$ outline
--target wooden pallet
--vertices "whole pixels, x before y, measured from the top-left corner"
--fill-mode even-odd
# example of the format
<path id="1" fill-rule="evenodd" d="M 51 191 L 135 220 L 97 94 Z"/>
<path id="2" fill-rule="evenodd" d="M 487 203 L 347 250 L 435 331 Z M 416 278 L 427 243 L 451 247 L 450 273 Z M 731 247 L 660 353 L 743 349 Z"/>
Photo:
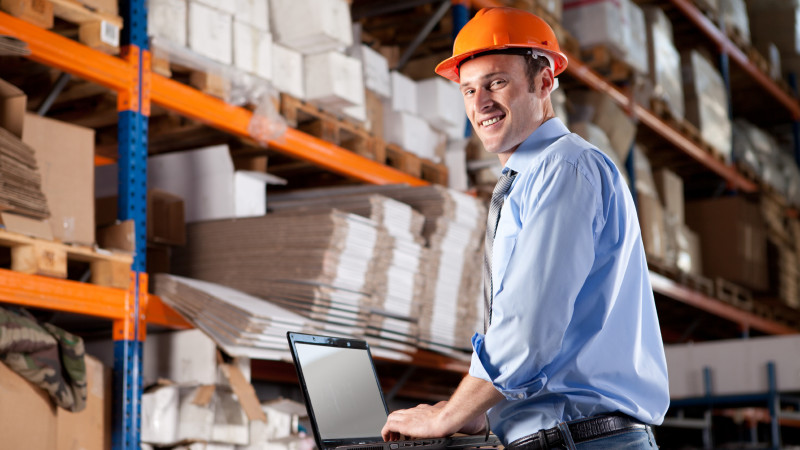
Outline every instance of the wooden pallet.
<path id="1" fill-rule="evenodd" d="M 635 77 L 635 72 L 633 68 L 606 45 L 601 44 L 581 50 L 581 59 L 586 65 L 600 74 L 612 82 L 619 83 L 629 82 Z"/>
<path id="2" fill-rule="evenodd" d="M 120 32 L 123 27 L 123 20 L 120 16 L 92 10 L 77 0 L 49 0 L 53 5 L 53 12 L 56 17 L 78 26 L 78 41 L 92 48 L 106 53 L 115 55 L 120 53 Z"/>
<path id="3" fill-rule="evenodd" d="M 741 309 L 752 312 L 754 309 L 753 297 L 751 291 L 729 281 L 719 277 L 714 279 L 715 293 L 717 298 Z"/>
<path id="4" fill-rule="evenodd" d="M 714 158 L 723 163 L 727 164 L 727 158 L 723 153 L 703 139 L 699 129 L 686 119 L 675 117 L 672 113 L 670 108 L 664 100 L 656 98 L 651 98 L 651 111 L 663 121 L 682 134 L 690 139 L 696 145 L 701 148 Z"/>
<path id="5" fill-rule="evenodd" d="M 44 240 L 6 231 L 0 229 L 0 247 L 10 250 L 10 269 L 18 272 L 67 279 L 68 263 L 73 262 L 88 263 L 91 271 L 91 277 L 89 281 L 93 284 L 128 289 L 130 282 L 130 272 L 133 259 L 132 255 L 123 253 L 113 253 L 106 251 L 97 251 L 89 247 L 83 246 L 67 245 L 59 242 Z"/>
<path id="6" fill-rule="evenodd" d="M 448 175 L 446 166 L 427 160 L 407 151 L 396 145 L 388 143 L 370 133 L 360 124 L 356 124 L 323 110 L 314 104 L 300 100 L 286 94 L 280 94 L 280 112 L 286 120 L 288 125 L 316 137 L 339 146 L 376 162 L 387 165 L 407 174 L 435 183 L 446 184 Z"/>

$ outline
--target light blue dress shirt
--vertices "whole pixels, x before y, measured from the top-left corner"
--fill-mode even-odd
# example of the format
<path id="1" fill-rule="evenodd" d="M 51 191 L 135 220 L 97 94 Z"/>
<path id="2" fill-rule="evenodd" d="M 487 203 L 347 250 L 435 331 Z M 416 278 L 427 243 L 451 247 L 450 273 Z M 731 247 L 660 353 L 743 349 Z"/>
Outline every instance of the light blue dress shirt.
<path id="1" fill-rule="evenodd" d="M 485 335 L 476 333 L 472 340 L 474 350 L 469 375 L 491 382 L 506 397 L 489 411 L 490 428 L 505 444 L 562 422 L 618 410 L 649 424 L 661 424 L 669 404 L 666 360 L 635 207 L 625 181 L 609 158 L 578 136 L 570 133 L 558 118 L 550 119 L 531 134 L 510 157 L 504 169 L 519 172 L 503 205 L 494 243 L 492 272 L 494 291 L 492 323 Z"/>

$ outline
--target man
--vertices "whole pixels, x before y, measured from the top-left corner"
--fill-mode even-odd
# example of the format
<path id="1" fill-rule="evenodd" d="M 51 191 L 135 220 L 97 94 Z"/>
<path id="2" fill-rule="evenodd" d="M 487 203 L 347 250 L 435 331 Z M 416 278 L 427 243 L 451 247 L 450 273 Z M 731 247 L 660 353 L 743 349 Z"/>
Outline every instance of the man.
<path id="1" fill-rule="evenodd" d="M 438 65 L 435 72 L 460 84 L 468 117 L 487 151 L 498 155 L 504 167 L 490 207 L 486 246 L 488 275 L 485 279 L 488 329 L 474 335 L 471 368 L 449 401 L 392 412 L 382 432 L 384 439 L 395 440 L 401 436 L 424 437 L 444 436 L 457 432 L 473 433 L 492 430 L 510 450 L 549 448 L 657 448 L 649 424 L 660 424 L 669 404 L 666 362 L 636 212 L 629 190 L 614 164 L 599 150 L 568 130 L 554 114 L 550 98 L 555 79 L 568 65 L 548 24 L 532 14 L 510 8 L 491 8 L 480 10 L 456 37 L 453 56 Z"/>

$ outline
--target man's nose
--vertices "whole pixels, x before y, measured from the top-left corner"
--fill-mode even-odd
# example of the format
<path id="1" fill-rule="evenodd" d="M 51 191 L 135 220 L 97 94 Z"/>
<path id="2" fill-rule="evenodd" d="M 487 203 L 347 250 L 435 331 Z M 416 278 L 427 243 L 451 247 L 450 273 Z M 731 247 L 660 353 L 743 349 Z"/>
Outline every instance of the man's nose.
<path id="1" fill-rule="evenodd" d="M 475 104 L 476 108 L 479 112 L 487 109 L 491 107 L 493 103 L 493 101 L 489 91 L 482 89 L 478 89 L 475 94 Z"/>

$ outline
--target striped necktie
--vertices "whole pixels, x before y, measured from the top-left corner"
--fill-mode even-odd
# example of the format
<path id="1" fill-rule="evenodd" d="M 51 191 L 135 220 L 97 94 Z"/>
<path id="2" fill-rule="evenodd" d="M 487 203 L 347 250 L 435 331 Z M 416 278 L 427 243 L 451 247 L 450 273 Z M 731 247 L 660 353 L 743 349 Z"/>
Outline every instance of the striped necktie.
<path id="1" fill-rule="evenodd" d="M 491 323 L 493 295 L 492 264 L 492 258 L 493 244 L 496 233 L 502 206 L 504 202 L 504 198 L 511 186 L 517 174 L 515 171 L 510 170 L 500 177 L 493 191 L 489 208 L 484 250 L 484 333 L 485 333 Z"/>

